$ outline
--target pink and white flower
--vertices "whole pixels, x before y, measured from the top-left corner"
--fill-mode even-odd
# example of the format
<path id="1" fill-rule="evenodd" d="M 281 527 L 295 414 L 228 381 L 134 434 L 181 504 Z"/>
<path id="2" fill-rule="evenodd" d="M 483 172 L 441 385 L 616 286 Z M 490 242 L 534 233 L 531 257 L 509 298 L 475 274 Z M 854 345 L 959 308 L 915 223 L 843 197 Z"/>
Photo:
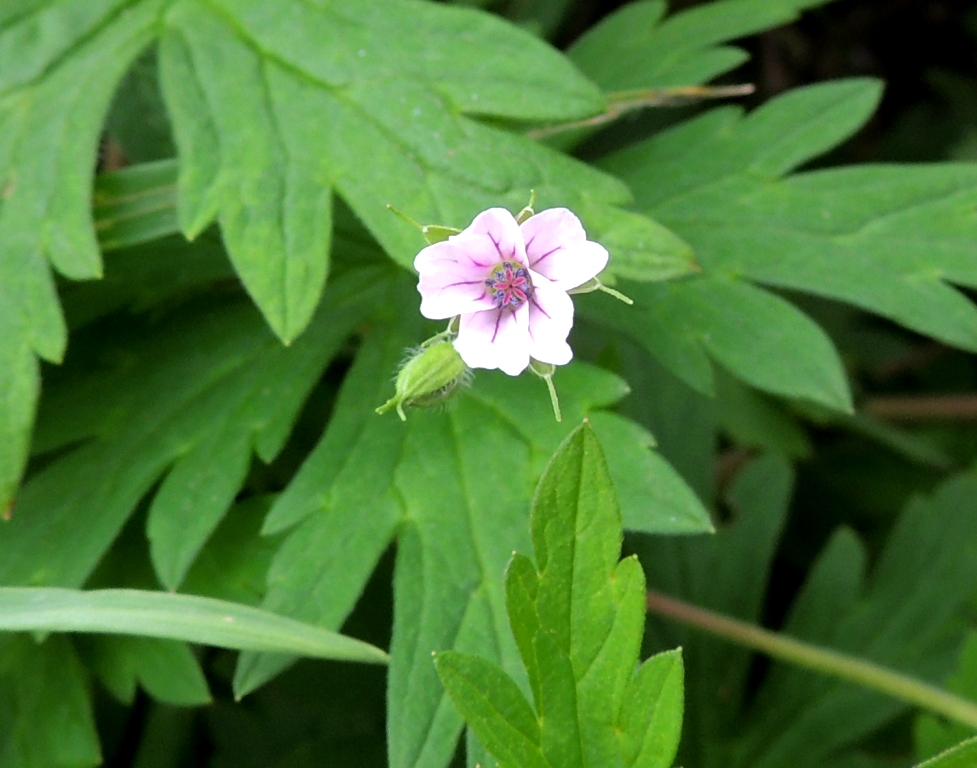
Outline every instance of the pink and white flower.
<path id="1" fill-rule="evenodd" d="M 568 364 L 573 354 L 566 341 L 573 322 L 573 303 L 567 292 L 596 276 L 607 265 L 608 253 L 602 246 L 588 240 L 579 219 L 566 208 L 549 209 L 531 217 L 520 226 L 509 211 L 495 207 L 479 214 L 468 228 L 420 251 L 413 263 L 420 275 L 421 313 L 430 319 L 448 319 L 459 315 L 458 334 L 453 344 L 465 363 L 472 368 L 497 368 L 514 377 L 527 368 L 531 359 L 555 365 Z"/>

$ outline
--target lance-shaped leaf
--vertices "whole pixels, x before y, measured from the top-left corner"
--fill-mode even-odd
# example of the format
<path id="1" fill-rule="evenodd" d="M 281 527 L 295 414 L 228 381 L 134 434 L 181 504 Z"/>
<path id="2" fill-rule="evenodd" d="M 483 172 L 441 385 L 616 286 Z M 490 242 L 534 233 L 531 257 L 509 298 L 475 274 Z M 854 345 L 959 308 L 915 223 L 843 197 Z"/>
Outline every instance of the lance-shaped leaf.
<path id="1" fill-rule="evenodd" d="M 173 639 L 228 648 L 296 653 L 312 657 L 376 663 L 385 663 L 388 655 L 367 643 L 249 606 L 204 597 L 139 590 L 115 589 L 86 591 L 52 588 L 16 587 L 0 587 L 0 631 L 65 632 L 93 632 Z"/>
<path id="2" fill-rule="evenodd" d="M 547 765 L 574 768 L 587 766 L 668 767 L 675 755 L 681 726 L 682 698 L 681 656 L 677 652 L 655 656 L 634 673 L 644 625 L 644 577 L 635 557 L 618 562 L 623 530 L 614 490 L 597 438 L 585 423 L 566 440 L 544 473 L 534 500 L 531 524 L 536 566 L 525 556 L 514 555 L 507 570 L 506 589 L 510 624 L 525 668 L 536 709 L 535 723 L 525 720 L 528 706 L 514 681 L 499 668 L 475 657 L 451 652 L 437 654 L 437 667 L 445 687 L 479 739 L 505 765 L 533 767 L 541 755 Z M 524 754 L 520 759 L 513 750 L 518 745 Z"/>
<path id="3" fill-rule="evenodd" d="M 496 665 L 480 657 L 446 650 L 435 657 L 438 673 L 459 709 L 470 724 L 477 735 L 501 765 L 516 768 L 549 768 L 552 764 L 543 754 L 540 744 L 540 724 L 523 693 L 513 679 Z"/>
<path id="4" fill-rule="evenodd" d="M 852 409 L 851 397 L 841 361 L 828 336 L 817 324 L 785 300 L 741 280 L 713 272 L 679 281 L 652 283 L 621 283 L 621 289 L 636 301 L 633 308 L 602 295 L 582 311 L 597 322 L 631 336 L 674 373 L 700 392 L 715 394 L 713 360 L 754 387 L 780 396 L 810 400 L 844 412 Z"/>

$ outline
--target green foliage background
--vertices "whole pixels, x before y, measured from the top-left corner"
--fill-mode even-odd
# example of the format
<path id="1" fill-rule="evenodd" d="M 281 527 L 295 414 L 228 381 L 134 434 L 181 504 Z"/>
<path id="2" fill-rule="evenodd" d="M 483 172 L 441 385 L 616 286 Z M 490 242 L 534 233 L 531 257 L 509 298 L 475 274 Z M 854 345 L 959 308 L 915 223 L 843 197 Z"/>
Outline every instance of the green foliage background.
<path id="1" fill-rule="evenodd" d="M 573 2 L 437 3 L 414 0 L 11 0 L 0 7 L 0 510 L 0 708 L 0 768 L 109 765 L 448 766 L 492 760 L 443 688 L 431 652 L 510 681 L 529 702 L 534 681 L 518 626 L 510 627 L 504 573 L 513 551 L 530 553 L 533 494 L 554 452 L 586 417 L 601 456 L 601 494 L 614 499 L 649 588 L 976 696 L 973 630 L 977 576 L 977 442 L 941 400 L 934 421 L 918 405 L 927 393 L 974 393 L 977 343 L 977 175 L 962 128 L 923 164 L 838 163 L 878 106 L 884 84 L 867 76 L 825 80 L 745 104 L 714 100 L 698 86 L 741 82 L 748 53 L 733 42 L 823 11 L 818 0 L 721 0 L 671 12 L 658 0 L 627 3 L 557 49 L 579 10 Z M 424 238 L 385 209 L 390 203 L 422 222 L 462 227 L 488 206 L 523 207 L 532 188 L 540 209 L 568 205 L 612 254 L 607 280 L 636 301 L 631 308 L 599 294 L 576 297 L 575 360 L 556 374 L 565 421 L 555 423 L 541 382 L 483 370 L 444 412 L 412 411 L 407 423 L 375 414 L 407 349 L 439 330 L 419 317 L 411 263 Z M 645 627 L 643 656 L 685 662 L 685 693 L 680 765 L 860 768 L 913 765 L 973 734 L 872 691 L 765 658 L 653 615 Z M 965 103 L 973 83 L 934 77 L 953 105 Z M 888 153 L 914 124 L 943 124 L 921 111 L 894 126 Z M 970 766 L 971 742 L 933 766 Z M 678 727 L 673 682 L 662 717 Z M 955 107 L 948 120 L 963 126 L 969 113 Z"/>

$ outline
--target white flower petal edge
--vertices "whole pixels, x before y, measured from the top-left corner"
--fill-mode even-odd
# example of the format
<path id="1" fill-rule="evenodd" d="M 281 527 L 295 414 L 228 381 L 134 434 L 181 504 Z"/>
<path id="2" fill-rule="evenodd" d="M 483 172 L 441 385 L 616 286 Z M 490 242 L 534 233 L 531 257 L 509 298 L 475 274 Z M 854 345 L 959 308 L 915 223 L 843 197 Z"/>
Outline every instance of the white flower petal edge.
<path id="1" fill-rule="evenodd" d="M 508 210 L 501 208 L 491 208 L 477 215 L 469 227 L 460 234 L 468 233 L 483 237 L 484 251 L 486 255 L 490 255 L 494 263 L 503 260 L 518 262 L 520 265 L 527 266 L 527 260 L 523 234 L 513 215 Z"/>
<path id="2" fill-rule="evenodd" d="M 455 349 L 469 367 L 491 369 L 498 368 L 510 376 L 517 376 L 528 367 L 530 360 L 530 338 L 528 330 L 529 318 L 528 308 L 524 307 L 519 311 L 493 310 L 461 315 L 458 336 L 454 342 Z"/>
<path id="3" fill-rule="evenodd" d="M 597 243 L 587 240 L 585 231 L 578 217 L 566 208 L 555 208 L 543 211 L 529 218 L 521 227 L 530 268 L 548 278 L 556 287 L 566 291 L 581 285 L 596 276 L 606 267 L 609 256 L 605 248 Z"/>
<path id="4" fill-rule="evenodd" d="M 415 259 L 414 266 L 420 273 L 418 288 L 422 298 L 420 309 L 422 315 L 431 319 L 445 319 L 461 314 L 473 312 L 494 307 L 483 277 L 488 268 L 478 268 L 471 261 L 465 238 L 460 240 L 453 239 L 434 244 L 421 251 Z"/>
<path id="5" fill-rule="evenodd" d="M 531 271 L 535 291 L 529 301 L 529 316 L 530 356 L 538 361 L 555 365 L 566 365 L 572 358 L 572 350 L 567 342 L 567 338 L 572 327 L 574 312 L 574 305 L 569 295 L 544 277 Z"/>

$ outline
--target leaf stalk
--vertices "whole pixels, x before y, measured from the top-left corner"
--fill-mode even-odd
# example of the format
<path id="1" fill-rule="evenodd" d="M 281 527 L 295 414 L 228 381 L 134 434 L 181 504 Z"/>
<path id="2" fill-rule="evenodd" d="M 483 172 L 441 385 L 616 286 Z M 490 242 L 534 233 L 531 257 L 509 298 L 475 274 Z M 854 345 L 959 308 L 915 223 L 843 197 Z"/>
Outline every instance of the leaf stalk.
<path id="1" fill-rule="evenodd" d="M 653 591 L 647 591 L 647 611 L 687 624 L 787 663 L 860 685 L 945 717 L 977 730 L 977 704 L 969 700 L 912 677 L 864 660 L 830 649 L 807 643 L 685 602 Z"/>
<path id="2" fill-rule="evenodd" d="M 631 112 L 652 107 L 676 106 L 705 99 L 727 98 L 748 95 L 754 92 L 756 86 L 748 83 L 725 86 L 689 86 L 627 90 L 607 93 L 607 110 L 597 115 L 581 120 L 544 126 L 527 132 L 529 138 L 537 140 L 572 130 L 597 127 L 614 121 Z"/>

